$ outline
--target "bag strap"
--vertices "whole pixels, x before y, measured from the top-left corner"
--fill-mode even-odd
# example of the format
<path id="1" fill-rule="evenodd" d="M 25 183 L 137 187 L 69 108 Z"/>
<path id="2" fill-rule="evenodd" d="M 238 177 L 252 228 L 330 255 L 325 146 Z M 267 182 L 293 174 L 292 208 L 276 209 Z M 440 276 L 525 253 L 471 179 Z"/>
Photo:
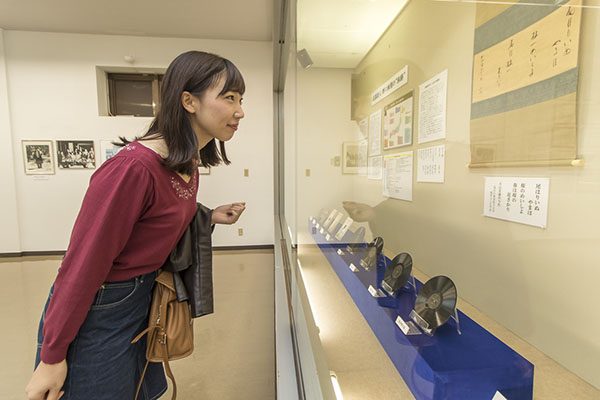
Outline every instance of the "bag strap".
<path id="1" fill-rule="evenodd" d="M 165 326 L 166 322 L 164 318 L 168 305 L 168 300 L 166 295 L 161 298 L 161 303 L 159 307 L 158 318 L 155 325 L 151 327 L 150 326 L 141 332 L 132 340 L 132 344 L 136 343 L 146 334 L 148 334 L 147 341 L 151 346 L 155 346 L 157 342 L 159 343 L 166 372 L 173 385 L 173 392 L 171 400 L 176 400 L 177 389 L 175 379 L 169 364 L 167 349 Z M 148 365 L 150 361 L 147 359 L 146 363 L 138 383 L 134 400 L 138 399 L 139 394 Z M 154 339 L 157 334 L 159 335 L 163 334 L 163 338 Z"/>

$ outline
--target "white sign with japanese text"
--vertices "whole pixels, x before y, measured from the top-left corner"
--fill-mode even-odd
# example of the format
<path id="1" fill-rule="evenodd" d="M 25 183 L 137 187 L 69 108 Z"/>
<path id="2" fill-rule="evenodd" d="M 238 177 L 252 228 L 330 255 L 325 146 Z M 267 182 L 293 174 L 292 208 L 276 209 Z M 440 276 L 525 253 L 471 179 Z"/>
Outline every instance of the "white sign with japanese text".
<path id="1" fill-rule="evenodd" d="M 377 103 L 401 87 L 408 83 L 408 64 L 399 71 L 387 81 L 371 94 L 371 106 Z"/>
<path id="2" fill-rule="evenodd" d="M 483 212 L 484 216 L 545 228 L 547 224 L 548 201 L 550 178 L 511 177 L 485 177 L 484 209 Z"/>
<path id="3" fill-rule="evenodd" d="M 384 179 L 383 196 L 409 201 L 412 201 L 413 165 L 413 151 L 409 151 L 392 155 L 388 155 L 384 156 L 384 164 L 383 173 Z"/>
<path id="4" fill-rule="evenodd" d="M 445 176 L 445 145 L 440 145 L 418 149 L 417 156 L 418 160 L 417 171 L 417 182 L 424 182 L 443 183 Z"/>

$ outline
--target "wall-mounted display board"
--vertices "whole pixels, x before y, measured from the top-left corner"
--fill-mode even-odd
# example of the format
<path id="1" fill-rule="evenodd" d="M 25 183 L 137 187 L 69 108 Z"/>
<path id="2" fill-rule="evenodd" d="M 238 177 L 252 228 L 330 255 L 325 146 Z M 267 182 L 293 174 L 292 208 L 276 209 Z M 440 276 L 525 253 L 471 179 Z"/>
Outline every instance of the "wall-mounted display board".
<path id="1" fill-rule="evenodd" d="M 570 164 L 577 156 L 576 120 L 576 102 L 578 75 L 578 56 L 581 15 L 581 0 L 561 0 L 554 6 L 526 6 L 518 2 L 508 8 L 504 5 L 484 3 L 477 5 L 473 65 L 471 121 L 471 167 L 493 166 Z"/>
<path id="2" fill-rule="evenodd" d="M 385 107 L 384 111 L 383 132 L 383 148 L 386 149 L 411 145 L 412 144 L 413 120 L 413 92 L 411 91 Z"/>

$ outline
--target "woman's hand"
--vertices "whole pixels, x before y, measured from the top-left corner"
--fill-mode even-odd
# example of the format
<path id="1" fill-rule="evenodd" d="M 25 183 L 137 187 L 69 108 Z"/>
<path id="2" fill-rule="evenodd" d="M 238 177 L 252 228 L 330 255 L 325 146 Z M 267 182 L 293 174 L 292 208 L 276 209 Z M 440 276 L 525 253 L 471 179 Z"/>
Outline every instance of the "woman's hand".
<path id="1" fill-rule="evenodd" d="M 220 206 L 214 209 L 212 213 L 212 224 L 225 224 L 230 225 L 236 223 L 239 218 L 245 209 L 245 202 L 237 202 L 239 203 L 234 203 Z"/>
<path id="2" fill-rule="evenodd" d="M 61 389 L 66 378 L 67 372 L 67 366 L 66 359 L 56 364 L 47 364 L 43 362 L 40 362 L 33 374 L 25 390 L 29 400 L 57 400 L 61 398 L 64 393 Z"/>

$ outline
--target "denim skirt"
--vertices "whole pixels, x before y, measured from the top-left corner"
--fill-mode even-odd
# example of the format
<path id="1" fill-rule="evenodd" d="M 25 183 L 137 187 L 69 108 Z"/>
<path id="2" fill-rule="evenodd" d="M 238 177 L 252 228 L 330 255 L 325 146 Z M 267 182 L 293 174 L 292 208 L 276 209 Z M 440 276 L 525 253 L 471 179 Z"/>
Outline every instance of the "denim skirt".
<path id="1" fill-rule="evenodd" d="M 140 332 L 147 327 L 149 309 L 154 281 L 157 271 L 125 281 L 105 283 L 98 292 L 83 324 L 68 349 L 67 357 L 68 373 L 63 387 L 64 395 L 60 400 L 116 400 L 133 400 L 141 374 L 146 363 L 146 337 L 135 344 L 131 344 L 131 340 Z M 138 399 L 145 400 L 157 399 L 168 389 L 162 363 L 149 363 Z M 39 364 L 45 314 L 53 292 L 52 287 L 39 325 L 36 367 Z"/>

